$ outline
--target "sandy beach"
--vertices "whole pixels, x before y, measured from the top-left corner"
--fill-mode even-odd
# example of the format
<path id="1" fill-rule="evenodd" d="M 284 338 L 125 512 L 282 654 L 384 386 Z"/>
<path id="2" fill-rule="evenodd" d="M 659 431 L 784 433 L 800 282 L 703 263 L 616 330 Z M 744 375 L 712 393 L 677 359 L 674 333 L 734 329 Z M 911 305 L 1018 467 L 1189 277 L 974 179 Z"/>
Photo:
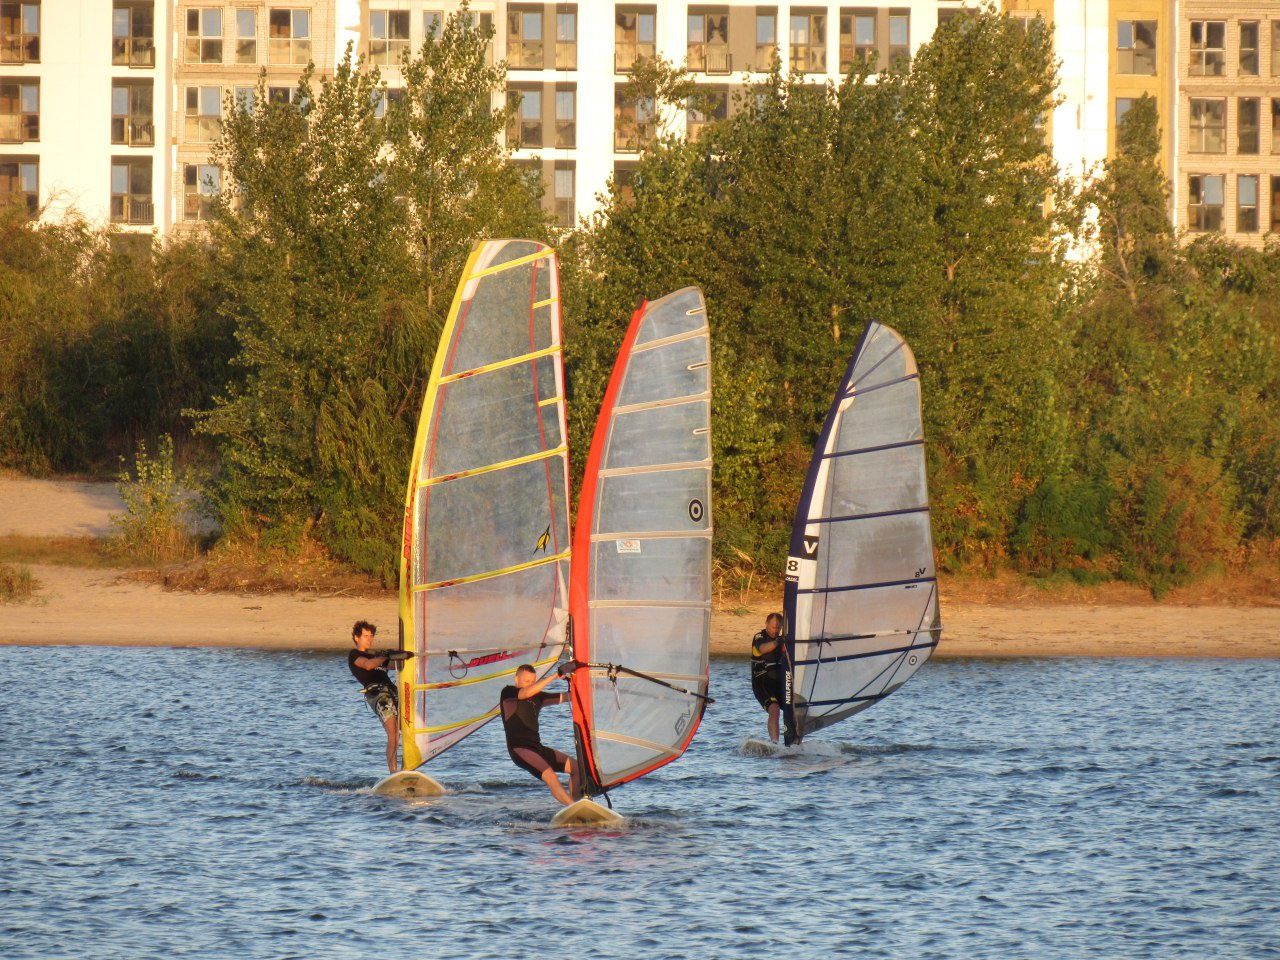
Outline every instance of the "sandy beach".
<path id="1" fill-rule="evenodd" d="M 397 613 L 394 597 L 336 597 L 302 593 L 250 594 L 172 591 L 131 577 L 122 570 L 36 564 L 31 567 L 41 586 L 32 601 L 0 607 L 0 644 L 211 646 L 268 649 L 346 649 L 353 620 L 368 619 L 380 625 L 386 637 L 394 637 Z M 942 657 L 1280 657 L 1280 606 L 1256 606 L 1033 602 L 1002 603 L 948 602 L 944 590 Z M 0 536 L 104 536 L 120 503 L 113 484 L 0 477 Z M 743 656 L 771 604 L 731 604 L 713 616 L 712 650 L 716 655 Z"/>

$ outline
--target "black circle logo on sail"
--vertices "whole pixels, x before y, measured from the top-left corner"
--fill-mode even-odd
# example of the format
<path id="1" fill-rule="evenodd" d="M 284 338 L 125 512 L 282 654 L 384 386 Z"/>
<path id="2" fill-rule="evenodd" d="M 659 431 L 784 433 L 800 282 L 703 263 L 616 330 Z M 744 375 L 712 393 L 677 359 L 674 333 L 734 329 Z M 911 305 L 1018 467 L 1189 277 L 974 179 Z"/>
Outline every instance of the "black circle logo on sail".
<path id="1" fill-rule="evenodd" d="M 701 500 L 696 498 L 690 501 L 688 508 L 688 512 L 691 519 L 695 522 L 699 522 L 703 519 L 704 513 L 704 508 Z"/>

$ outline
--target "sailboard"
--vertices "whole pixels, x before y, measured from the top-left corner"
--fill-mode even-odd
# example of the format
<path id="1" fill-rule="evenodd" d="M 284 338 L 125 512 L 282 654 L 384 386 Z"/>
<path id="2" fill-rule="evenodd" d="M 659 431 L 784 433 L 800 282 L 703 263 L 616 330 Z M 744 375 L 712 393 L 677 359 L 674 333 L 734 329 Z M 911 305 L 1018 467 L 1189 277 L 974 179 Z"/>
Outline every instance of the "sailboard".
<path id="1" fill-rule="evenodd" d="M 788 634 L 784 649 L 784 709 L 788 744 L 848 717 L 890 695 L 920 669 L 938 644 L 941 627 L 926 475 L 919 372 L 912 351 L 896 330 L 872 321 L 862 335 L 819 434 L 796 513 L 785 574 L 784 609 Z"/>
<path id="2" fill-rule="evenodd" d="M 401 647 L 415 654 L 399 677 L 401 738 L 404 769 L 415 769 L 470 735 L 497 715 L 499 694 L 521 663 L 533 663 L 540 676 L 551 670 L 565 647 L 568 612 L 569 535 L 567 443 L 557 260 L 549 246 L 527 240 L 497 240 L 478 244 L 468 258 L 435 354 L 416 435 L 405 506 L 399 601 Z"/>
<path id="3" fill-rule="evenodd" d="M 711 592 L 711 517 L 710 350 L 705 304 L 700 290 L 690 287 L 640 306 L 632 318 L 606 390 L 587 459 L 576 519 L 570 598 L 573 656 L 582 665 L 571 675 L 571 699 L 578 756 L 575 787 L 591 797 L 642 776 L 678 758 L 690 745 L 707 703 Z"/>

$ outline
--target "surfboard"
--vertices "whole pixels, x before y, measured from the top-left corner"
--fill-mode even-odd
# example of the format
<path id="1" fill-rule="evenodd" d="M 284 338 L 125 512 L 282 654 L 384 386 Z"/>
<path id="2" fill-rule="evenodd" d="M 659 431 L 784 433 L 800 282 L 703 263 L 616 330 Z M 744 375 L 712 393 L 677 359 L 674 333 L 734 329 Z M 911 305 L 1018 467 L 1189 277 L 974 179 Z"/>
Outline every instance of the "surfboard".
<path id="1" fill-rule="evenodd" d="M 744 756 L 751 757 L 766 757 L 773 756 L 786 749 L 779 743 L 764 740 L 748 739 L 741 744 L 741 751 Z"/>
<path id="2" fill-rule="evenodd" d="M 441 796 L 446 792 L 444 786 L 431 777 L 414 769 L 391 774 L 380 781 L 373 787 L 373 793 L 377 795 L 410 798 Z"/>
<path id="3" fill-rule="evenodd" d="M 600 805 L 588 798 L 583 798 L 560 811 L 551 821 L 553 826 L 616 826 L 624 822 L 624 818 L 616 812 Z"/>

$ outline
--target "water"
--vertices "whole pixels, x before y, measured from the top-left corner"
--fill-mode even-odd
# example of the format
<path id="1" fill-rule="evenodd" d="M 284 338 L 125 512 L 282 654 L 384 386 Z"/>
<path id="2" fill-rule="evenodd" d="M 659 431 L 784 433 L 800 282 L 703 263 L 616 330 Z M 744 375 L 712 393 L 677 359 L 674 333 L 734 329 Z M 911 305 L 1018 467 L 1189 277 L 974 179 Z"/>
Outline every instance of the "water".
<path id="1" fill-rule="evenodd" d="M 1274 662 L 1067 661 L 933 662 L 897 696 L 835 729 L 806 757 L 743 757 L 741 740 L 764 729 L 740 660 L 713 665 L 714 705 L 687 757 L 613 797 L 631 821 L 625 829 L 564 831 L 546 826 L 554 806 L 543 787 L 507 761 L 495 724 L 450 754 L 432 771 L 458 792 L 417 806 L 368 794 L 382 763 L 381 733 L 337 655 L 207 650 L 0 648 L 0 956 L 7 958 L 507 958 L 533 956 L 629 958 L 1022 957 L 1280 957 L 1280 672 Z M 567 744 L 566 708 L 548 708 L 543 719 L 548 743 Z"/>

